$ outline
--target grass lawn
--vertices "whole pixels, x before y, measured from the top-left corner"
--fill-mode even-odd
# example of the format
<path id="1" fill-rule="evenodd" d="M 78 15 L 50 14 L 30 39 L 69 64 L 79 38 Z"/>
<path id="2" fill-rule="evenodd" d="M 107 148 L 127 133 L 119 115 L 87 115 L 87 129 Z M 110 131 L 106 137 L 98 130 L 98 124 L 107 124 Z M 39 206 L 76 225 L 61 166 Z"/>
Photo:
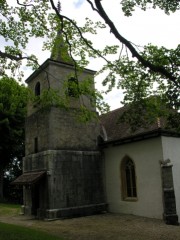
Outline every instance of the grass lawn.
<path id="1" fill-rule="evenodd" d="M 20 212 L 20 205 L 12 204 L 10 204 L 0 203 L 0 216 L 13 216 L 11 215 L 19 214 Z"/>
<path id="2" fill-rule="evenodd" d="M 0 222 L 0 240 L 45 240 L 62 240 L 64 239 L 44 232 L 27 227 L 14 225 Z M 20 213 L 21 209 L 19 205 L 11 204 L 0 203 L 0 216 L 3 216 L 10 217 L 14 215 L 18 215 Z"/>
<path id="3" fill-rule="evenodd" d="M 40 231 L 25 227 L 13 225 L 10 224 L 0 223 L 0 240 L 42 240 L 63 240 L 62 238 L 45 233 Z"/>

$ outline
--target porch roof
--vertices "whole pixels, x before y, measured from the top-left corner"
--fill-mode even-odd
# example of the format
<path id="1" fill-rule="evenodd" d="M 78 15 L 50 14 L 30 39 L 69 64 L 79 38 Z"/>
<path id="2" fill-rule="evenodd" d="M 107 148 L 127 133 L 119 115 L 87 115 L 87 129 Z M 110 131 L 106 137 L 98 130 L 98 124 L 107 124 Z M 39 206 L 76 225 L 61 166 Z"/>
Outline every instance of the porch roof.
<path id="1" fill-rule="evenodd" d="M 45 177 L 46 171 L 44 170 L 42 171 L 36 171 L 26 172 L 21 175 L 12 182 L 11 184 L 16 185 L 31 185 L 37 183 L 44 175 Z"/>

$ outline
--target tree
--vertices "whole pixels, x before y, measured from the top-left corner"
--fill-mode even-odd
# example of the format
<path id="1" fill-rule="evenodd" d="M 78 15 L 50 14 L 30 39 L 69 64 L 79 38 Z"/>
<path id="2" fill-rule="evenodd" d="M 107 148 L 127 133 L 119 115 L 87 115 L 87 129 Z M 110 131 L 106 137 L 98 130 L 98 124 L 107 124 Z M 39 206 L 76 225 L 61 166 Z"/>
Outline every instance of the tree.
<path id="1" fill-rule="evenodd" d="M 168 49 L 151 45 L 144 46 L 142 50 L 132 43 L 130 39 L 124 38 L 104 9 L 102 0 L 86 0 L 93 11 L 99 15 L 102 21 L 94 22 L 89 18 L 87 18 L 84 26 L 78 26 L 76 22 L 69 17 L 61 14 L 61 6 L 60 1 L 57 6 L 53 0 L 20 1 L 16 0 L 16 6 L 11 4 L 9 0 L 2 0 L 0 11 L 3 19 L 0 23 L 0 27 L 2 35 L 6 40 L 11 40 L 11 45 L 6 46 L 4 51 L 0 51 L 0 58 L 2 66 L 1 71 L 4 75 L 6 69 L 11 68 L 15 73 L 15 69 L 19 67 L 21 62 L 25 59 L 27 60 L 27 65 L 37 66 L 37 59 L 33 56 L 25 56 L 21 48 L 25 49 L 30 37 L 45 37 L 44 49 L 52 49 L 56 37 L 56 33 L 60 30 L 74 63 L 75 73 L 88 64 L 87 57 L 102 58 L 106 62 L 100 72 L 108 70 L 107 76 L 102 83 L 108 87 L 107 93 L 114 87 L 122 88 L 124 91 L 124 104 L 140 104 L 151 95 L 157 95 L 161 97 L 163 103 L 169 107 L 178 110 L 180 106 L 180 79 L 179 75 L 180 61 L 180 45 L 175 49 Z M 154 8 L 158 7 L 167 14 L 180 10 L 180 1 L 174 0 L 166 0 L 162 1 L 156 0 L 121 0 L 120 5 L 126 17 L 130 17 L 137 6 L 145 11 L 150 7 Z M 106 26 L 119 42 L 117 46 L 106 46 L 103 50 L 95 49 L 91 41 L 85 37 L 87 33 L 96 34 L 98 28 L 105 28 Z M 149 105 L 146 101 L 147 110 L 157 109 L 156 118 L 159 113 L 158 105 L 157 101 Z M 114 61 L 107 60 L 109 55 L 119 53 L 119 57 Z M 152 87 L 156 84 L 156 90 Z M 163 114 L 168 115 L 167 110 Z"/>
<path id="2" fill-rule="evenodd" d="M 10 162 L 4 172 L 3 187 L 3 196 L 4 200 L 9 202 L 14 203 L 22 204 L 23 202 L 23 186 L 15 186 L 11 184 L 16 178 L 22 174 L 22 154 L 24 157 L 24 149 L 22 149 L 22 153 L 17 157 L 14 158 L 12 162 Z"/>
<path id="3" fill-rule="evenodd" d="M 0 79 L 0 137 L 1 135 L 0 142 L 0 199 L 4 198 L 3 197 L 3 185 L 4 171 L 9 167 L 16 163 L 14 162 L 22 161 L 22 157 L 24 156 L 24 124 L 26 112 L 26 107 L 28 96 L 27 88 L 23 85 L 19 85 L 14 79 L 5 77 Z"/>

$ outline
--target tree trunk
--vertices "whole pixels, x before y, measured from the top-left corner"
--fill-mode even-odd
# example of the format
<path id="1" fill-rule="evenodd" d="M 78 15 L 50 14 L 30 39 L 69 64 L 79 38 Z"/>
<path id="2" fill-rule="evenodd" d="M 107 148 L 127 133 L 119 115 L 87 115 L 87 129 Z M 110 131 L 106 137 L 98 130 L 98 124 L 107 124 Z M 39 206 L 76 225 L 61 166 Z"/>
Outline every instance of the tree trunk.
<path id="1" fill-rule="evenodd" d="M 4 170 L 2 166 L 0 164 L 0 201 L 3 200 L 3 196 L 4 198 L 3 193 L 3 184 L 4 174 Z"/>

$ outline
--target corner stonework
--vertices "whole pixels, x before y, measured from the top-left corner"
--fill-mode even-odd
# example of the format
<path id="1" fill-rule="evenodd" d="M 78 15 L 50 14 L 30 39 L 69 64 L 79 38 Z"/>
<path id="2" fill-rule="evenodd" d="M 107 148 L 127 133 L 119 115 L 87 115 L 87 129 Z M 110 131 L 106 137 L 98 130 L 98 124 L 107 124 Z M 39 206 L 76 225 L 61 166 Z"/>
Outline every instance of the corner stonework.
<path id="1" fill-rule="evenodd" d="M 173 178 L 173 174 L 172 169 L 173 165 L 172 165 L 170 160 L 168 158 L 167 160 L 161 161 L 160 162 L 161 166 L 162 178 L 163 201 L 164 207 L 164 212 L 163 217 L 166 224 L 173 225 L 179 225 L 178 220 L 178 216 L 176 210 L 176 202 L 174 188 Z"/>

